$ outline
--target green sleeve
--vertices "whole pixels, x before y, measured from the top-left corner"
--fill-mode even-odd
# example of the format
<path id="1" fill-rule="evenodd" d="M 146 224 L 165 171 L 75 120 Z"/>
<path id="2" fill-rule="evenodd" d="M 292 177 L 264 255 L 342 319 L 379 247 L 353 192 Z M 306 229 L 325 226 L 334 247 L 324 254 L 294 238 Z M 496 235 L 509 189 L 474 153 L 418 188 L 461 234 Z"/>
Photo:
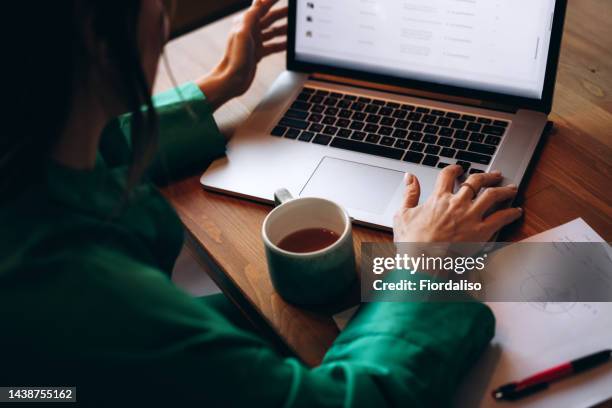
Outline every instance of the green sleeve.
<path id="1" fill-rule="evenodd" d="M 76 297 L 86 294 L 86 299 L 66 299 L 69 305 L 86 302 L 90 305 L 70 314 L 83 313 L 83 322 L 71 322 L 70 327 L 88 327 L 90 322 L 97 322 L 96 332 L 88 332 L 86 340 L 66 348 L 83 356 L 91 367 L 111 366 L 115 376 L 129 375 L 131 389 L 153 388 L 156 401 L 202 403 L 208 406 L 323 407 L 353 407 L 394 406 L 427 407 L 448 405 L 458 381 L 493 336 L 494 317 L 485 305 L 475 302 L 453 303 L 373 303 L 364 305 L 329 351 L 321 365 L 311 369 L 292 358 L 282 358 L 262 339 L 233 325 L 223 316 L 175 287 L 168 279 L 156 270 L 116 254 L 102 252 L 81 261 L 75 259 L 75 268 L 82 269 L 84 260 L 96 282 L 90 283 L 96 290 L 70 290 Z M 146 366 L 146 374 L 134 374 L 131 368 Z M 101 361 L 90 363 L 98 357 Z"/>
<path id="2" fill-rule="evenodd" d="M 159 140 L 157 153 L 148 170 L 148 174 L 154 182 L 163 183 L 205 168 L 213 160 L 224 154 L 226 139 L 220 132 L 214 119 L 212 109 L 198 86 L 193 83 L 187 83 L 174 89 L 155 95 L 153 101 L 159 120 Z M 125 114 L 110 122 L 104 130 L 100 146 L 100 153 L 109 166 L 124 166 L 129 164 L 131 160 L 130 148 L 131 144 L 130 128 L 131 114 Z"/>

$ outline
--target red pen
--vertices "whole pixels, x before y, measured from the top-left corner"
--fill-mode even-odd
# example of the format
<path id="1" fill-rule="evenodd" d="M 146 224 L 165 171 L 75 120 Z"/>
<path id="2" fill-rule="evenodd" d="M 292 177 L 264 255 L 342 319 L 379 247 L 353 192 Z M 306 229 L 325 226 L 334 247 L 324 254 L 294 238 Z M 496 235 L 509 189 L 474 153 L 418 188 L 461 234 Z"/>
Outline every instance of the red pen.
<path id="1" fill-rule="evenodd" d="M 561 379 L 587 370 L 609 361 L 612 357 L 612 350 L 608 349 L 565 363 L 561 364 L 533 375 L 520 381 L 510 383 L 500 386 L 492 392 L 493 398 L 497 400 L 516 400 L 545 389 L 552 383 Z"/>

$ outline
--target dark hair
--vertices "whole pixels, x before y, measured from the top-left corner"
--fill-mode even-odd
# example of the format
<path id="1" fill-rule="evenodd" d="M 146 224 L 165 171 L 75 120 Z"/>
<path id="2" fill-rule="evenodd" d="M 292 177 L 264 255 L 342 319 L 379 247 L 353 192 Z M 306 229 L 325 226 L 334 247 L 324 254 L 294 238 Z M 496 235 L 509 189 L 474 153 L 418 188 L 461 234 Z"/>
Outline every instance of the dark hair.
<path id="1" fill-rule="evenodd" d="M 37 2 L 17 1 L 8 3 L 5 16 L 8 23 L 2 30 L 9 30 L 3 37 L 9 50 L 4 56 L 8 62 L 10 84 L 5 88 L 4 99 L 10 101 L 9 106 L 2 109 L 4 131 L 0 138 L 0 192 L 14 192 L 35 183 L 43 174 L 44 164 L 63 131 L 72 108 L 73 91 L 79 84 L 74 82 L 97 63 L 94 52 L 87 45 L 87 31 L 92 32 L 96 42 L 104 45 L 108 58 L 116 71 L 116 92 L 132 114 L 131 132 L 132 158 L 129 185 L 135 184 L 145 169 L 155 150 L 157 137 L 157 117 L 151 101 L 151 93 L 142 67 L 138 39 L 138 28 L 141 0 L 64 0 Z"/>

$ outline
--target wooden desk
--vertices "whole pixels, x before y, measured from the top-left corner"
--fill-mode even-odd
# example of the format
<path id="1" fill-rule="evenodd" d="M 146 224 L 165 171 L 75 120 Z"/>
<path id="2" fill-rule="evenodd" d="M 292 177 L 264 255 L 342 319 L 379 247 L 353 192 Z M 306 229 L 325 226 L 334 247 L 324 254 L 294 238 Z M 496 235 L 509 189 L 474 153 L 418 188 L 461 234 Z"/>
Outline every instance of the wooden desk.
<path id="1" fill-rule="evenodd" d="M 581 216 L 608 241 L 612 241 L 612 113 L 612 40 L 612 2 L 593 0 L 570 0 L 552 118 L 557 128 L 546 142 L 534 171 L 527 183 L 521 198 L 526 215 L 523 222 L 504 231 L 502 240 L 518 240 Z M 176 208 L 192 238 L 192 242 L 221 288 L 253 318 L 271 329 L 286 345 L 309 365 L 317 364 L 339 332 L 328 313 L 308 311 L 288 305 L 275 292 L 268 277 L 260 231 L 262 222 L 270 207 L 204 191 L 199 183 L 199 174 L 165 188 L 164 193 Z M 224 49 L 231 19 L 225 19 L 171 42 L 167 49 L 173 71 L 179 82 L 195 78 L 213 67 Z M 260 100 L 267 89 L 284 68 L 284 55 L 270 58 L 262 63 L 253 87 L 247 94 L 223 107 L 216 116 L 223 130 L 229 132 L 247 116 Z M 390 234 L 357 227 L 355 231 L 355 243 L 357 251 L 362 241 L 391 240 Z M 172 87 L 165 72 L 161 69 L 156 91 Z"/>

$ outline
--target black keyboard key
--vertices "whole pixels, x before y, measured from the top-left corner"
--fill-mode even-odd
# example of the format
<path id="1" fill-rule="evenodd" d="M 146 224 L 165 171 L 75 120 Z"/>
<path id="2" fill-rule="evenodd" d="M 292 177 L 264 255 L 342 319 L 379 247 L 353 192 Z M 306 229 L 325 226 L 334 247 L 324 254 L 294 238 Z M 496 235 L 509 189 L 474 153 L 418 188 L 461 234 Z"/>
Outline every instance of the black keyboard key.
<path id="1" fill-rule="evenodd" d="M 412 122 L 409 128 L 410 130 L 417 131 L 422 131 L 425 125 L 421 123 L 416 122 Z"/>
<path id="2" fill-rule="evenodd" d="M 366 106 L 364 103 L 358 102 L 354 102 L 351 106 L 351 108 L 352 110 L 360 112 L 363 111 Z"/>
<path id="3" fill-rule="evenodd" d="M 357 141 L 338 138 L 334 138 L 330 146 L 347 150 L 379 156 L 398 160 L 402 158 L 404 151 L 400 149 L 367 143 L 357 142 Z"/>
<path id="4" fill-rule="evenodd" d="M 393 109 L 388 107 L 382 107 L 379 111 L 378 113 L 383 116 L 388 116 L 392 115 L 393 111 Z"/>
<path id="5" fill-rule="evenodd" d="M 484 135 L 480 133 L 472 133 L 469 138 L 470 141 L 481 143 L 484 141 Z"/>
<path id="6" fill-rule="evenodd" d="M 366 137 L 365 141 L 367 142 L 377 144 L 381 137 L 375 134 L 370 134 Z"/>
<path id="7" fill-rule="evenodd" d="M 472 162 L 480 164 L 488 165 L 491 161 L 491 157 L 486 155 L 465 151 L 459 151 L 456 156 L 456 159 L 463 161 Z"/>
<path id="8" fill-rule="evenodd" d="M 428 125 L 424 128 L 424 132 L 427 133 L 434 134 L 434 135 L 438 133 L 439 129 L 439 127 L 434 125 Z"/>
<path id="9" fill-rule="evenodd" d="M 453 144 L 453 148 L 460 149 L 467 149 L 468 145 L 468 143 L 467 141 L 459 140 L 455 140 L 455 141 Z"/>
<path id="10" fill-rule="evenodd" d="M 291 109 L 285 113 L 285 117 L 287 118 L 298 119 L 302 120 L 307 118 L 309 116 L 309 112 Z"/>
<path id="11" fill-rule="evenodd" d="M 378 125 L 372 124 L 367 124 L 363 130 L 366 132 L 370 133 L 374 133 L 378 131 L 379 127 Z"/>
<path id="12" fill-rule="evenodd" d="M 351 139 L 354 140 L 360 141 L 364 140 L 367 134 L 363 132 L 357 131 L 356 131 L 351 135 Z"/>
<path id="13" fill-rule="evenodd" d="M 448 137 L 452 137 L 454 133 L 454 130 L 450 128 L 446 127 L 444 127 L 440 129 L 438 133 L 439 136 Z"/>
<path id="14" fill-rule="evenodd" d="M 299 137 L 298 140 L 306 142 L 310 142 L 315 135 L 315 133 L 311 132 L 304 131 Z"/>
<path id="15" fill-rule="evenodd" d="M 339 137 L 345 138 L 349 138 L 352 132 L 351 130 L 345 129 L 340 129 L 337 135 Z"/>
<path id="16" fill-rule="evenodd" d="M 349 108 L 351 105 L 351 101 L 346 99 L 343 99 L 339 101 L 337 105 L 338 108 L 343 109 Z"/>
<path id="17" fill-rule="evenodd" d="M 332 116 L 325 116 L 322 121 L 321 123 L 325 125 L 334 125 L 336 122 L 336 118 Z"/>
<path id="18" fill-rule="evenodd" d="M 425 148 L 425 144 L 418 142 L 412 142 L 409 148 L 411 151 L 422 152 Z"/>
<path id="19" fill-rule="evenodd" d="M 440 153 L 441 156 L 449 158 L 453 158 L 454 157 L 456 152 L 454 149 L 450 148 L 443 148 L 441 152 Z"/>
<path id="20" fill-rule="evenodd" d="M 492 120 L 488 118 L 484 118 L 480 117 L 477 120 L 477 122 L 483 124 L 488 125 L 492 124 Z"/>
<path id="21" fill-rule="evenodd" d="M 325 90 L 318 89 L 317 91 L 316 89 L 316 95 L 326 96 L 330 94 L 330 92 Z"/>
<path id="22" fill-rule="evenodd" d="M 462 120 L 454 120 L 451 125 L 452 128 L 456 129 L 460 129 L 461 130 L 466 128 L 467 122 L 466 122 Z"/>
<path id="23" fill-rule="evenodd" d="M 332 137 L 330 136 L 318 134 L 312 141 L 312 143 L 317 144 L 324 145 L 328 145 L 332 139 Z M 340 139 L 343 140 L 345 139 Z"/>
<path id="24" fill-rule="evenodd" d="M 301 120 L 284 117 L 279 123 L 279 125 L 284 126 L 300 129 L 304 130 L 304 129 L 308 128 L 309 124 L 306 122 Z"/>
<path id="25" fill-rule="evenodd" d="M 353 95 L 349 95 L 347 94 L 342 97 L 345 99 L 351 101 L 355 101 L 357 100 L 357 96 Z"/>
<path id="26" fill-rule="evenodd" d="M 452 139 L 444 137 L 439 137 L 441 138 L 438 138 L 437 144 L 443 147 L 449 147 L 452 145 L 453 141 Z"/>
<path id="27" fill-rule="evenodd" d="M 435 109 L 431 111 L 432 116 L 433 115 L 439 116 L 443 116 L 447 113 L 445 111 L 439 110 L 435 110 Z"/>
<path id="28" fill-rule="evenodd" d="M 285 138 L 291 139 L 295 139 L 302 133 L 300 130 L 296 129 L 289 129 L 285 135 Z"/>
<path id="29" fill-rule="evenodd" d="M 308 117 L 308 121 L 312 123 L 319 123 L 323 118 L 323 116 L 321 114 L 317 114 L 313 113 Z"/>
<path id="30" fill-rule="evenodd" d="M 380 108 L 378 106 L 374 105 L 368 105 L 364 110 L 364 112 L 371 114 L 377 114 Z"/>
<path id="31" fill-rule="evenodd" d="M 409 112 L 399 109 L 398 109 L 394 111 L 392 116 L 397 119 L 404 119 L 407 117 L 408 113 Z"/>
<path id="32" fill-rule="evenodd" d="M 406 130 L 400 129 L 395 129 L 393 133 L 392 134 L 393 137 L 397 138 L 404 139 L 407 137 L 408 133 Z"/>
<path id="33" fill-rule="evenodd" d="M 381 125 L 388 126 L 393 126 L 393 125 L 395 121 L 396 120 L 391 117 L 383 117 L 380 122 Z"/>
<path id="34" fill-rule="evenodd" d="M 416 152 L 411 151 L 407 151 L 405 156 L 403 160 L 409 162 L 416 163 L 420 163 L 424 156 L 424 154 Z"/>
<path id="35" fill-rule="evenodd" d="M 449 166 L 450 165 L 449 163 L 441 162 L 439 163 L 438 163 L 437 167 L 441 169 L 442 169 Z"/>
<path id="36" fill-rule="evenodd" d="M 501 141 L 502 140 L 498 137 L 492 136 L 487 136 L 485 140 L 485 143 L 497 146 Z"/>
<path id="37" fill-rule="evenodd" d="M 451 119 L 444 117 L 439 117 L 436 123 L 439 126 L 445 126 L 445 127 L 450 125 L 452 121 L 451 120 Z"/>
<path id="38" fill-rule="evenodd" d="M 292 109 L 307 111 L 309 111 L 312 106 L 312 104 L 305 102 L 299 101 L 295 101 L 291 106 Z"/>
<path id="39" fill-rule="evenodd" d="M 426 150 L 425 148 L 425 153 L 433 155 L 438 155 L 441 149 L 441 147 L 434 145 L 427 145 Z"/>
<path id="40" fill-rule="evenodd" d="M 407 129 L 409 126 L 410 122 L 406 120 L 397 120 L 394 125 L 396 128 L 403 129 Z"/>
<path id="41" fill-rule="evenodd" d="M 311 94 L 315 92 L 315 89 L 307 87 L 305 87 L 302 89 L 302 93 L 309 94 Z"/>
<path id="42" fill-rule="evenodd" d="M 414 111 L 415 110 L 415 106 L 408 104 L 402 104 L 401 107 L 402 110 L 410 111 Z"/>
<path id="43" fill-rule="evenodd" d="M 378 130 L 378 134 L 381 135 L 386 136 L 390 136 L 392 133 L 394 128 L 383 126 Z"/>
<path id="44" fill-rule="evenodd" d="M 408 116 L 408 120 L 419 122 L 421 120 L 422 116 L 422 114 L 414 112 L 411 112 Z"/>
<path id="45" fill-rule="evenodd" d="M 387 107 L 395 109 L 399 108 L 400 104 L 399 103 L 391 102 L 387 102 L 386 105 Z"/>
<path id="46" fill-rule="evenodd" d="M 287 130 L 287 128 L 283 126 L 277 126 L 271 131 L 271 135 L 279 137 L 281 137 L 284 135 Z"/>
<path id="47" fill-rule="evenodd" d="M 489 125 L 485 125 L 482 129 L 482 133 L 484 133 L 496 136 L 502 136 L 505 132 L 505 128 L 501 127 L 493 126 Z"/>
<path id="48" fill-rule="evenodd" d="M 429 113 L 430 111 L 430 109 L 429 108 L 421 107 L 417 107 L 416 110 L 416 112 L 421 113 Z"/>
<path id="49" fill-rule="evenodd" d="M 296 100 L 301 102 L 305 102 L 309 100 L 311 96 L 311 94 L 306 93 L 302 92 L 297 96 Z"/>
<path id="50" fill-rule="evenodd" d="M 436 116 L 432 115 L 426 115 L 422 118 L 422 122 L 426 123 L 427 124 L 431 124 L 436 123 L 437 119 L 438 119 Z"/>
<path id="51" fill-rule="evenodd" d="M 494 154 L 496 149 L 494 146 L 490 145 L 473 142 L 469 146 L 468 150 L 474 152 L 488 155 L 492 155 Z"/>
<path id="52" fill-rule="evenodd" d="M 374 124 L 376 124 L 380 121 L 381 117 L 378 115 L 371 114 L 367 116 L 366 121 L 366 122 Z"/>
<path id="53" fill-rule="evenodd" d="M 410 143 L 406 140 L 399 139 L 395 141 L 395 147 L 403 149 L 407 149 Z"/>
<path id="54" fill-rule="evenodd" d="M 331 108 L 327 108 L 324 113 L 327 115 L 334 116 L 335 116 L 339 113 L 339 109 L 337 108 L 329 107 Z"/>
<path id="55" fill-rule="evenodd" d="M 365 127 L 365 123 L 355 121 L 357 122 L 352 122 L 350 126 L 350 129 L 355 130 L 361 130 Z"/>
<path id="56" fill-rule="evenodd" d="M 484 171 L 479 169 L 472 168 L 469 172 L 471 174 L 480 174 L 484 173 Z"/>
<path id="57" fill-rule="evenodd" d="M 435 135 L 429 134 L 425 134 L 425 135 L 423 138 L 423 142 L 425 143 L 434 144 L 437 142 L 437 138 Z"/>
<path id="58" fill-rule="evenodd" d="M 457 161 L 456 164 L 461 166 L 463 168 L 464 172 L 464 174 L 467 173 L 471 166 L 471 163 L 464 161 Z"/>
<path id="59" fill-rule="evenodd" d="M 469 122 L 466 128 L 466 129 L 473 132 L 480 132 L 482 125 L 477 123 L 471 122 L 470 124 Z"/>
<path id="60" fill-rule="evenodd" d="M 326 126 L 324 130 L 323 131 L 324 134 L 333 136 L 337 133 L 338 129 L 337 127 L 331 126 Z"/>
<path id="61" fill-rule="evenodd" d="M 395 139 L 391 137 L 387 136 L 386 136 L 381 139 L 380 144 L 386 146 L 393 146 Z"/>
<path id="62" fill-rule="evenodd" d="M 362 112 L 355 112 L 352 117 L 352 119 L 356 121 L 360 121 L 360 122 L 365 120 L 367 116 L 368 115 Z"/>
<path id="63" fill-rule="evenodd" d="M 462 130 L 456 130 L 454 136 L 455 139 L 466 140 L 467 140 L 469 136 L 469 132 Z"/>
<path id="64" fill-rule="evenodd" d="M 310 125 L 309 130 L 313 132 L 321 132 L 324 128 L 324 126 L 320 124 L 316 123 L 314 123 Z"/>
<path id="65" fill-rule="evenodd" d="M 359 97 L 358 100 L 358 102 L 366 104 L 367 102 L 368 104 L 372 101 L 371 98 L 363 97 Z"/>
<path id="66" fill-rule="evenodd" d="M 346 119 L 338 119 L 335 124 L 337 127 L 344 128 L 348 128 L 348 127 L 350 124 L 351 123 L 350 120 Z"/>
<path id="67" fill-rule="evenodd" d="M 459 119 L 461 116 L 460 114 L 453 112 L 447 112 L 446 115 L 447 118 L 455 119 Z"/>
<path id="68" fill-rule="evenodd" d="M 346 109 L 342 109 L 338 114 L 338 117 L 343 118 L 350 118 L 353 113 L 352 111 Z"/>
<path id="69" fill-rule="evenodd" d="M 316 94 L 315 95 L 311 97 L 309 101 L 312 103 L 316 104 L 320 104 L 323 102 L 324 98 L 323 96 Z"/>
<path id="70" fill-rule="evenodd" d="M 372 101 L 372 105 L 373 104 L 381 106 L 383 106 L 387 103 L 386 102 L 382 100 L 375 99 Z"/>
<path id="71" fill-rule="evenodd" d="M 503 127 L 503 128 L 507 128 L 509 124 L 509 122 L 500 120 L 495 120 L 493 123 L 494 126 Z"/>
<path id="72" fill-rule="evenodd" d="M 461 119 L 468 122 L 472 122 L 476 121 L 476 117 L 472 115 L 471 115 L 466 114 L 462 115 Z"/>
<path id="73" fill-rule="evenodd" d="M 421 141 L 423 137 L 423 133 L 417 131 L 413 131 L 408 135 L 408 139 L 412 141 Z"/>
<path id="74" fill-rule="evenodd" d="M 338 102 L 339 101 L 335 98 L 329 97 L 324 100 L 323 104 L 329 107 L 335 107 Z"/>
<path id="75" fill-rule="evenodd" d="M 332 97 L 337 99 L 342 97 L 343 95 L 339 93 L 335 92 L 333 92 L 329 95 Z"/>
<path id="76" fill-rule="evenodd" d="M 435 167 L 437 164 L 439 160 L 439 159 L 437 156 L 433 155 L 428 155 L 423 159 L 422 164 L 425 165 Z"/>
<path id="77" fill-rule="evenodd" d="M 313 105 L 310 112 L 319 114 L 322 113 L 325 109 L 325 107 L 322 105 Z"/>

